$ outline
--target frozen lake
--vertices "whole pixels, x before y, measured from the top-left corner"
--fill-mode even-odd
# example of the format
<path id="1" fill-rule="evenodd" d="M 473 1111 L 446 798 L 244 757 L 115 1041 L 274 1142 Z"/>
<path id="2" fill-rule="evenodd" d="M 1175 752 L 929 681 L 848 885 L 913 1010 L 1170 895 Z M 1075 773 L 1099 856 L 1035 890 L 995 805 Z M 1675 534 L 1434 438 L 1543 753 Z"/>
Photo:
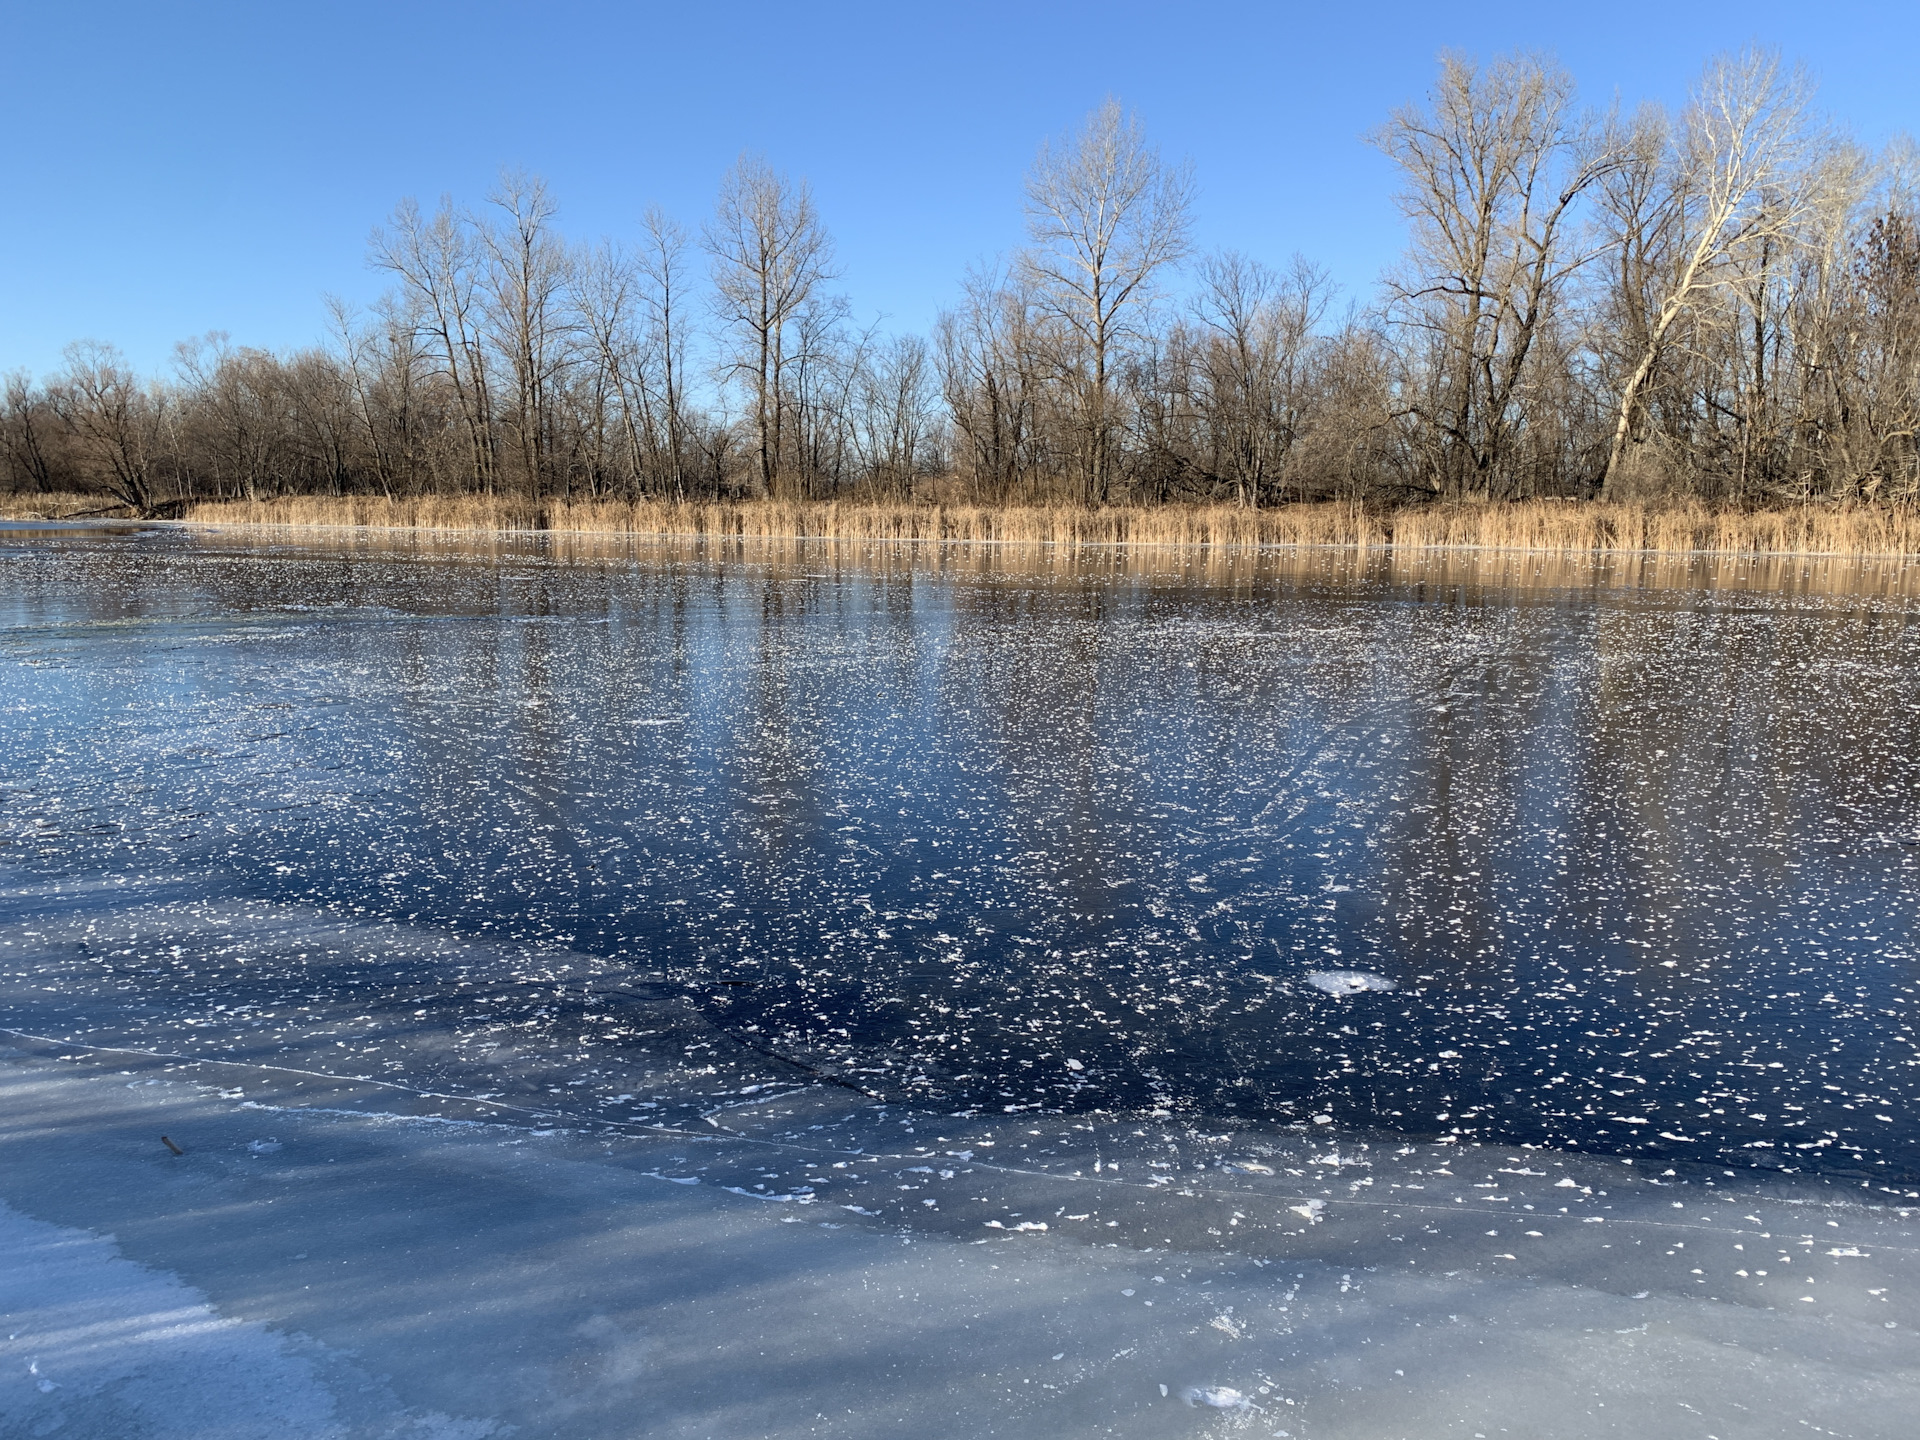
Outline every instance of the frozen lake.
<path id="1" fill-rule="evenodd" d="M 715 550 L 582 540 L 283 539 L 158 529 L 116 535 L 0 534 L 0 1007 L 33 1053 L 198 1076 L 228 1099 L 486 1120 L 581 1137 L 696 1136 L 647 1172 L 922 1237 L 1019 1237 L 1441 1275 L 1509 1268 L 1587 1292 L 1688 1295 L 1760 1312 L 1810 1299 L 1753 1260 L 1738 1235 L 1818 1237 L 1820 1314 L 1878 1336 L 1906 1294 L 1884 1267 L 1909 1263 L 1920 1178 L 1914 879 L 1920 856 L 1920 587 L 1909 573 L 1507 560 L 1395 563 L 1382 558 L 914 552 L 823 545 Z M 1679 1225 L 1685 1208 L 1696 1248 L 1610 1255 L 1618 1224 Z"/>
<path id="2" fill-rule="evenodd" d="M 1268 1126 L 1304 1121 L 1430 1138 L 1454 1136 L 1920 1183 L 1913 884 L 1920 847 L 1920 607 L 1899 596 L 1492 584 L 1252 566 L 1224 577 L 1108 568 L 1033 574 L 1014 564 L 933 567 L 819 553 L 775 560 L 329 551 L 147 533 L 133 539 L 16 545 L 0 564 L 7 860 L 21 875 L 162 887 L 174 908 L 294 904 L 412 928 L 367 954 L 313 948 L 296 962 L 253 928 L 221 945 L 77 955 L 33 1023 L 129 1040 L 180 1036 L 259 1057 L 309 1045 L 315 1020 L 349 1024 L 355 1067 L 524 1094 L 576 1080 L 583 1020 L 608 1071 L 635 1049 L 626 1010 L 672 993 L 724 1035 L 894 1101 L 988 1111 L 1162 1109 Z M 459 991 L 420 933 L 570 955 Z M 1379 976 L 1392 987 L 1330 995 L 1314 976 Z M 566 1100 L 591 1115 L 621 1086 L 590 1080 Z"/>

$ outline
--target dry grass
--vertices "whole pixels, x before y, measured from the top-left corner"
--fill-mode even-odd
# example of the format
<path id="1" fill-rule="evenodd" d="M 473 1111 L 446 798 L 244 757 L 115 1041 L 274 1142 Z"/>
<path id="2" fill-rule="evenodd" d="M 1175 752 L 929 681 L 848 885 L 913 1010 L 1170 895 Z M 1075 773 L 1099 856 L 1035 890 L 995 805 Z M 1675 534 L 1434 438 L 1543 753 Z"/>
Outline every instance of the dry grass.
<path id="1" fill-rule="evenodd" d="M 1566 555 L 1602 552 L 1702 553 L 1732 555 L 1829 555 L 1874 558 L 1920 556 L 1920 513 L 1908 507 L 1818 506 L 1745 511 L 1702 507 L 1564 502 L 1533 502 L 1513 505 L 1422 508 L 1396 512 L 1390 531 L 1395 546 L 1444 549 L 1489 548 Z"/>
<path id="2" fill-rule="evenodd" d="M 1100 509 L 829 502 L 537 502 L 511 498 L 468 496 L 406 499 L 301 497 L 264 502 L 203 503 L 187 508 L 189 521 L 218 524 L 378 527 L 713 537 L 1231 547 L 1288 545 L 1507 550 L 1563 555 L 1613 551 L 1885 557 L 1920 556 L 1920 512 L 1904 507 L 1826 506 L 1750 511 L 1555 501 L 1497 505 L 1430 506 L 1384 511 L 1334 504 L 1303 504 L 1258 511 L 1222 506 L 1119 507 Z"/>
<path id="3" fill-rule="evenodd" d="M 1096 510 L 1067 507 L 994 507 L 893 503 L 805 502 L 534 502 L 521 499 L 473 496 L 406 499 L 304 497 L 262 503 L 228 502 L 190 506 L 185 518 L 202 523 L 305 525 L 635 534 L 664 536 L 1066 544 L 1256 545 L 1261 544 L 1382 544 L 1386 538 L 1376 519 L 1340 506 L 1302 507 L 1257 512 L 1228 507 L 1113 508 Z"/>
<path id="4" fill-rule="evenodd" d="M 1104 508 L 829 502 L 643 502 L 547 501 L 481 496 L 428 496 L 390 500 L 377 497 L 293 497 L 261 502 L 204 502 L 185 507 L 184 519 L 202 524 L 597 534 L 718 538 L 1206 547 L 1327 546 L 1398 550 L 1503 550 L 1564 557 L 1613 552 L 1899 558 L 1920 556 L 1920 510 L 1909 507 L 1827 505 L 1757 510 L 1556 501 L 1411 507 L 1389 510 L 1334 504 L 1303 504 L 1256 511 L 1227 506 L 1108 507 Z M 100 510 L 108 503 L 94 495 L 0 496 L 0 515 L 16 518 L 55 518 Z"/>
<path id="5" fill-rule="evenodd" d="M 0 519 L 23 520 L 53 520 L 101 515 L 126 516 L 132 512 L 111 497 L 94 494 L 55 492 L 43 494 L 20 493 L 0 496 Z"/>

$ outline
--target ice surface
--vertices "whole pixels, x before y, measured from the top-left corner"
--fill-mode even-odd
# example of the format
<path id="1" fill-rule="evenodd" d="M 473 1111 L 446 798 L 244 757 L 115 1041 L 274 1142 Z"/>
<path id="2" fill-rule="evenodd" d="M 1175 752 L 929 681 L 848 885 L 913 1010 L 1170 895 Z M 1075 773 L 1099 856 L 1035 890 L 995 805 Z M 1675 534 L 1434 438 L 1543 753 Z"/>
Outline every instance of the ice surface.
<path id="1" fill-rule="evenodd" d="M 319 1440 L 378 1434 L 430 1440 L 480 1440 L 500 1432 L 497 1424 L 411 1410 L 346 1358 L 290 1339 L 261 1324 L 220 1315 L 202 1294 L 170 1275 L 127 1261 L 113 1242 L 83 1230 L 37 1222 L 0 1203 L 0 1312 L 7 1330 L 0 1344 L 0 1372 L 25 1373 L 33 1384 L 0 1383 L 0 1434 L 23 1436 L 63 1435 L 136 1440 Z"/>
<path id="2" fill-rule="evenodd" d="M 1645 1175 L 1618 1161 L 1468 1146 L 1271 1148 L 1273 1178 L 1198 1160 L 1235 1153 L 1228 1137 L 1179 1130 L 1094 1137 L 1135 1144 L 1118 1177 L 1048 1167 L 1029 1155 L 963 1166 L 946 1185 L 918 1166 L 919 1140 L 849 1097 L 837 1128 L 789 1099 L 741 1133 L 584 1133 L 392 1115 L 371 1085 L 300 1097 L 295 1077 L 257 1076 L 263 1100 L 229 1099 L 204 1067 L 16 1043 L 0 1056 L 0 1176 L 11 1206 L 0 1274 L 16 1388 L 0 1387 L 0 1432 L 12 1436 L 64 1413 L 69 1432 L 146 1440 L 188 1413 L 250 1417 L 271 1399 L 285 1435 L 889 1435 L 1268 1434 L 1250 1422 L 1317 1437 L 1652 1434 L 1905 1436 L 1919 1395 L 1915 1216 L 1781 1176 Z M 752 1175 L 836 1174 L 854 1165 L 871 1208 L 749 1199 Z M 887 1192 L 910 1179 L 939 1186 L 943 1217 L 926 1226 Z M 1123 1178 L 1135 1156 L 1188 1159 L 1174 1188 Z M 252 1154 L 263 1106 L 271 1108 L 281 1151 Z M 1311 1227 L 1286 1205 L 1310 1190 L 1325 1218 Z M 155 1142 L 162 1129 L 187 1141 L 177 1160 Z M 59 1390 L 33 1388 L 31 1360 Z M 1025 1133 L 1002 1122 L 995 1150 Z"/>
<path id="3" fill-rule="evenodd" d="M 369 1346 L 418 1330 L 389 1397 L 339 1424 L 419 1416 L 576 1434 L 611 1408 L 533 1419 L 553 1380 L 518 1374 L 481 1404 L 422 1379 L 439 1324 L 391 1286 L 349 1317 L 304 1312 L 291 1275 L 258 1283 L 197 1248 L 192 1216 L 286 1217 L 277 1256 L 314 1254 L 307 1232 L 364 1237 L 447 1194 L 543 1167 L 516 1206 L 345 1255 L 434 1255 L 435 1316 L 520 1305 L 516 1266 L 561 1264 L 562 1289 L 530 1322 L 597 1375 L 648 1375 L 605 1206 L 658 1215 L 661 1252 L 698 1245 L 702 1274 L 734 1298 L 674 1311 L 667 1336 L 719 1348 L 785 1406 L 753 1412 L 751 1426 L 650 1389 L 687 1433 L 798 1433 L 828 1422 L 797 1407 L 845 1363 L 825 1339 L 806 1378 L 742 1350 L 737 1317 L 769 1301 L 697 1236 L 806 1249 L 817 1289 L 860 1326 L 875 1247 L 912 1247 L 918 1299 L 888 1320 L 904 1347 L 852 1366 L 846 1434 L 965 1412 L 955 1433 L 1672 1434 L 1675 1415 L 1723 1438 L 1835 1425 L 1868 1435 L 1913 1384 L 1908 1271 L 1920 1178 L 1912 1018 L 1916 605 L 1899 593 L 1424 587 L 1399 575 L 1342 578 L 1255 565 L 1244 574 L 1018 572 L 862 560 L 821 571 L 748 556 L 342 553 L 156 534 L 0 550 L 0 1001 L 21 1088 L 0 1195 L 33 1221 L 117 1238 L 221 1322 L 266 1322 L 311 1339 L 316 1385 L 341 1406 Z M 915 1329 L 903 1316 L 970 1314 L 1007 1347 L 969 1369 L 976 1338 Z M 886 1411 L 885 1366 L 952 1365 Z M 810 1323 L 796 1308 L 751 1333 L 776 1358 Z"/>
<path id="4" fill-rule="evenodd" d="M 1498 587 L 1432 592 L 1417 582 L 1251 568 L 1245 575 L 1023 573 L 629 555 L 563 563 L 542 553 L 398 555 L 236 545 L 160 532 L 116 545 L 34 543 L 4 555 L 7 852 L 63 915 L 72 886 L 109 874 L 145 928 L 67 934 L 56 989 L 20 974 L 37 996 L 97 997 L 74 1035 L 131 1041 L 152 1028 L 256 1051 L 336 1028 L 330 1047 L 372 1064 L 419 1031 L 468 1059 L 576 1089 L 582 1046 L 692 1058 L 715 1028 L 803 1084 L 824 1080 L 891 1101 L 991 1108 L 1179 1108 L 1270 1124 L 1304 1121 L 1800 1170 L 1913 1177 L 1916 1056 L 1910 1009 L 1920 691 L 1912 601 L 1899 594 Z M 1344 970 L 1393 983 L 1329 1001 L 1312 977 Z M 470 944 L 523 954 L 462 977 L 450 950 Z M 664 1007 L 694 1029 L 641 1035 Z M 137 983 L 145 1012 L 105 1003 Z"/>

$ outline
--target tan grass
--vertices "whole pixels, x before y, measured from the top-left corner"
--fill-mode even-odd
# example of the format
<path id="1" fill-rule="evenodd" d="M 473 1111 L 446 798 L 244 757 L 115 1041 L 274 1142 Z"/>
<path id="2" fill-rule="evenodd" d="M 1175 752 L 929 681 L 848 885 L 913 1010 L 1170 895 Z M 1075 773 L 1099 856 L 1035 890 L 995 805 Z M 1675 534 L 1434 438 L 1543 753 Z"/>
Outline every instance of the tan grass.
<path id="1" fill-rule="evenodd" d="M 1909 507 L 1817 506 L 1756 510 L 1713 509 L 1697 505 L 1662 507 L 1645 505 L 1541 501 L 1513 505 L 1433 507 L 1397 511 L 1389 525 L 1394 545 L 1405 548 L 1492 548 L 1558 554 L 1608 552 L 1703 553 L 1733 555 L 1832 555 L 1868 558 L 1920 555 L 1920 513 Z"/>
<path id="2" fill-rule="evenodd" d="M 720 537 L 1084 545 L 1151 545 L 1225 547 L 1308 545 L 1408 549 L 1500 549 L 1559 555 L 1619 552 L 1900 557 L 1920 555 L 1920 513 L 1908 507 L 1828 506 L 1743 510 L 1548 501 L 1512 504 L 1408 507 L 1388 512 L 1338 504 L 1303 504 L 1256 511 L 1226 506 L 1074 508 L 789 501 L 695 502 L 532 501 L 508 496 L 409 497 L 297 497 L 261 502 L 209 502 L 188 506 L 184 518 L 200 524 L 326 526 Z"/>
<path id="3" fill-rule="evenodd" d="M 131 515 L 131 511 L 111 497 L 94 494 L 56 492 L 44 494 L 23 493 L 0 496 L 0 519 L 23 520 L 49 520 L 106 515 L 110 517 Z"/>
<path id="4" fill-rule="evenodd" d="M 1558 501 L 1406 507 L 1390 510 L 1335 504 L 1299 504 L 1255 511 L 1227 505 L 1101 508 L 791 501 L 701 502 L 546 501 L 471 495 L 386 499 L 379 497 L 291 497 L 259 502 L 201 502 L 184 507 L 184 519 L 198 524 L 333 527 L 726 538 L 1207 547 L 1334 546 L 1406 551 L 1494 549 L 1565 556 L 1611 552 L 1883 558 L 1920 556 L 1920 510 L 1906 506 L 1824 505 L 1748 510 Z M 0 518 L 52 519 L 114 511 L 104 496 L 57 494 L 0 497 Z"/>
<path id="5" fill-rule="evenodd" d="M 714 537 L 1079 544 L 1252 545 L 1261 544 L 1381 544 L 1387 539 L 1375 518 L 1337 505 L 1257 511 L 1229 507 L 1118 507 L 1103 509 L 790 501 L 694 502 L 530 501 L 516 498 L 470 496 L 405 499 L 300 497 L 259 503 L 235 502 L 204 503 L 188 508 L 187 520 L 221 524 L 372 526 L 481 530 L 530 530 Z"/>

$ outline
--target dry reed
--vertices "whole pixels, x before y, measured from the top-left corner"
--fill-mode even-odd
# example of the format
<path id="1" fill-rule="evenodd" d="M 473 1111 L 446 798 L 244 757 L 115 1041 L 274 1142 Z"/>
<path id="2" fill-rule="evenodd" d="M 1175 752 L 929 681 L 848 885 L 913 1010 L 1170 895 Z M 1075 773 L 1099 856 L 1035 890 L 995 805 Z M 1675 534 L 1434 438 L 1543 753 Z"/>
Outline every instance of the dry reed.
<path id="1" fill-rule="evenodd" d="M 783 501 L 700 502 L 548 500 L 485 496 L 351 497 L 199 502 L 184 508 L 184 519 L 196 524 L 620 534 L 675 537 L 1198 547 L 1315 546 L 1441 550 L 1493 549 L 1555 555 L 1633 552 L 1741 555 L 1823 555 L 1870 558 L 1920 556 L 1920 512 L 1910 507 L 1826 505 L 1752 510 L 1557 501 L 1407 507 L 1390 511 L 1334 503 L 1302 504 L 1257 510 L 1228 506 L 1114 507 L 1110 508 Z M 98 497 L 44 496 L 0 500 L 0 512 L 19 518 L 49 518 L 100 508 Z"/>
<path id="2" fill-rule="evenodd" d="M 101 516 L 124 517 L 130 513 L 124 504 L 103 495 L 66 492 L 0 494 L 0 519 L 15 520 L 58 520 Z"/>

